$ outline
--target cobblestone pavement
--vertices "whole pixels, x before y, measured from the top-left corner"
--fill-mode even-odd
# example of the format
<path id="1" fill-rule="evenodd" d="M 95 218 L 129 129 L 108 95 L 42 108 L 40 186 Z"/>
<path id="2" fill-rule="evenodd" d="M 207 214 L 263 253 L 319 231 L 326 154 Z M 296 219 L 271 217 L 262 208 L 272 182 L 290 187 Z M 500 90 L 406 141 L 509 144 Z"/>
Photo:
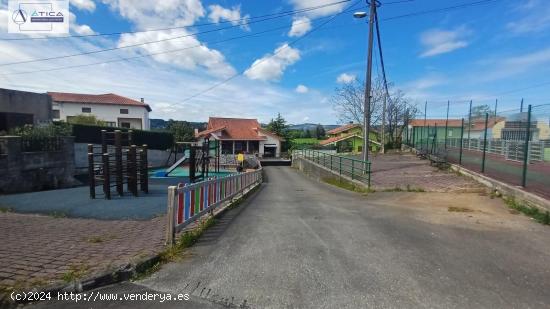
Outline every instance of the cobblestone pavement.
<path id="1" fill-rule="evenodd" d="M 163 249 L 164 237 L 164 217 L 159 217 L 146 221 L 104 221 L 88 219 L 57 218 L 50 216 L 8 213 L 0 213 L 0 233 L 1 237 L 0 256 L 0 287 L 51 284 L 76 275 L 85 277 L 117 268 L 147 257 Z"/>
<path id="2" fill-rule="evenodd" d="M 386 154 L 372 157 L 372 186 L 377 190 L 385 190 L 399 188 L 405 190 L 408 188 L 412 190 L 419 189 L 432 192 L 474 192 L 483 190 L 483 186 L 468 178 L 449 171 L 441 170 L 435 167 L 430 166 L 429 161 L 418 159 L 415 155 L 409 154 Z"/>

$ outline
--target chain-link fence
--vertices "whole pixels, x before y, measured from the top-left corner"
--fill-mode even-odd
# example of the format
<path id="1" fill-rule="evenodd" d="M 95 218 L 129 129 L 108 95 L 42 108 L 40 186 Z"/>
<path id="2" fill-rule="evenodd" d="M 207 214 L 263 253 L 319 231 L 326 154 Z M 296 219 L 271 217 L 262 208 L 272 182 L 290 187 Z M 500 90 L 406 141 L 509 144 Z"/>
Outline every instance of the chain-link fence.
<path id="1" fill-rule="evenodd" d="M 498 101 L 494 106 L 484 105 L 474 105 L 470 102 L 458 102 L 460 103 L 426 104 L 423 114 L 408 124 L 405 136 L 405 142 L 430 160 L 444 161 L 460 165 L 466 168 L 512 185 L 523 187 L 529 191 L 550 199 L 550 104 L 520 106 L 519 108 L 498 111 Z"/>

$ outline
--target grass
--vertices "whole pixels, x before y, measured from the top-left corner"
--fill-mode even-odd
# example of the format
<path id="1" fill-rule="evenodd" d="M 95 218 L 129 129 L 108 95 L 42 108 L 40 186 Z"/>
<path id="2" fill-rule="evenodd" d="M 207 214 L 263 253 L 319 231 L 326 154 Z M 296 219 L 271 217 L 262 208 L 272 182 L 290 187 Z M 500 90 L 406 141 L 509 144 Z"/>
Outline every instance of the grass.
<path id="1" fill-rule="evenodd" d="M 87 242 L 95 244 L 100 243 L 102 243 L 116 238 L 116 236 L 112 235 L 96 235 L 85 239 Z"/>
<path id="2" fill-rule="evenodd" d="M 13 209 L 9 207 L 5 207 L 1 206 L 0 209 L 0 213 L 4 213 L 13 212 Z"/>
<path id="3" fill-rule="evenodd" d="M 373 192 L 375 192 L 373 190 L 365 188 L 365 187 L 357 185 L 351 182 L 342 179 L 329 177 L 330 178 L 323 178 L 322 181 L 328 184 L 336 186 L 350 191 L 366 194 Z"/>
<path id="4" fill-rule="evenodd" d="M 89 266 L 84 264 L 80 265 L 71 265 L 69 270 L 62 275 L 61 277 L 64 282 L 69 283 L 74 282 L 82 278 L 87 274 L 89 270 Z"/>
<path id="5" fill-rule="evenodd" d="M 291 142 L 294 144 L 319 144 L 320 140 L 319 140 L 315 138 L 296 138 L 291 140 Z"/>
<path id="6" fill-rule="evenodd" d="M 514 199 L 513 197 L 508 197 L 503 199 L 508 207 L 515 211 L 520 212 L 524 214 L 542 224 L 546 225 L 550 225 L 550 212 L 548 211 L 542 212 L 539 208 L 522 204 Z"/>
<path id="7" fill-rule="evenodd" d="M 426 192 L 423 188 L 417 187 L 413 187 L 408 184 L 407 183 L 407 187 L 405 189 L 398 186 L 396 186 L 396 187 L 383 190 L 383 192 Z"/>
<path id="8" fill-rule="evenodd" d="M 55 211 L 48 213 L 48 216 L 55 218 L 67 218 L 67 214 L 63 212 L 58 211 Z"/>

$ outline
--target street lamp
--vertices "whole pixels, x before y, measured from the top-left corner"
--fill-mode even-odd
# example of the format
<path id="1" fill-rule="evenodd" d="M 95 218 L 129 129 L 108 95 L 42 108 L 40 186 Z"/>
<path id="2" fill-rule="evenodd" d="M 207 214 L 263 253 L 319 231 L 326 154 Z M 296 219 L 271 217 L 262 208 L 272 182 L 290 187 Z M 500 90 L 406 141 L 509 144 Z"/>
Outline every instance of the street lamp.
<path id="1" fill-rule="evenodd" d="M 355 12 L 353 15 L 354 17 L 359 19 L 363 18 L 367 16 L 367 13 L 363 11 L 358 11 L 360 12 Z"/>

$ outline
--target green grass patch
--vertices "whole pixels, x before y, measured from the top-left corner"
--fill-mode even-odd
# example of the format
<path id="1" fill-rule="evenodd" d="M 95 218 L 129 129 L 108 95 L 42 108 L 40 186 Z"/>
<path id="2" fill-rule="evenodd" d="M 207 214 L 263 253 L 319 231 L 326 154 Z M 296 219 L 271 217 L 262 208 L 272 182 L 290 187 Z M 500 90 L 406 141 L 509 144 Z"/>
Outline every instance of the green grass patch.
<path id="1" fill-rule="evenodd" d="M 357 185 L 353 183 L 342 179 L 329 177 L 330 178 L 323 178 L 322 181 L 328 184 L 332 185 L 351 191 L 360 193 L 367 194 L 371 192 L 375 192 L 373 190 L 367 189 L 362 186 Z"/>
<path id="2" fill-rule="evenodd" d="M 448 207 L 448 211 L 451 212 L 474 212 L 474 210 L 464 207 L 458 207 L 450 206 L 452 207 Z"/>
<path id="3" fill-rule="evenodd" d="M 9 207 L 6 207 L 0 206 L 0 213 L 4 213 L 13 212 L 13 209 Z"/>
<path id="4" fill-rule="evenodd" d="M 550 212 L 548 211 L 542 212 L 539 208 L 532 206 L 528 206 L 521 203 L 517 201 L 512 197 L 508 197 L 503 199 L 508 207 L 514 210 L 522 213 L 532 218 L 538 222 L 545 225 L 550 225 Z"/>
<path id="5" fill-rule="evenodd" d="M 69 283 L 74 282 L 82 278 L 87 274 L 89 270 L 89 266 L 84 264 L 82 265 L 71 265 L 69 270 L 62 275 L 61 277 L 64 282 Z"/>
<path id="6" fill-rule="evenodd" d="M 48 216 L 55 218 L 66 218 L 68 217 L 66 213 L 58 211 L 55 211 L 48 213 Z"/>
<path id="7" fill-rule="evenodd" d="M 395 188 L 384 189 L 383 192 L 426 192 L 423 188 L 417 187 L 413 187 L 409 185 L 407 185 L 406 188 L 402 188 L 398 186 L 394 187 Z"/>

